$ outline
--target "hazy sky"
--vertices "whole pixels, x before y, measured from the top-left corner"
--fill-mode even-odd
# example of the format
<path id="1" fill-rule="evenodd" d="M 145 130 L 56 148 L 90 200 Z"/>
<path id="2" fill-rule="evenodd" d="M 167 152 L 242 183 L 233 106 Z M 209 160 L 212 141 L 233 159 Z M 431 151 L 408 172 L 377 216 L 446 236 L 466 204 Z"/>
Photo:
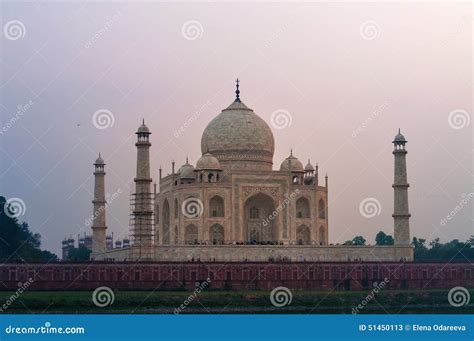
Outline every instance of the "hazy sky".
<path id="1" fill-rule="evenodd" d="M 306 164 L 308 158 L 319 163 L 321 175 L 329 174 L 329 238 L 331 243 L 343 242 L 360 233 L 371 243 L 379 229 L 393 235 L 393 159 L 391 142 L 399 127 L 409 142 L 407 146 L 411 234 L 430 240 L 438 236 L 443 241 L 457 238 L 465 241 L 473 231 L 473 205 L 471 201 L 446 221 L 441 223 L 472 190 L 472 75 L 472 3 L 313 3 L 246 4 L 122 2 L 40 2 L 34 3 L 2 2 L 1 75 L 0 194 L 8 198 L 20 198 L 27 208 L 20 218 L 42 235 L 44 247 L 59 253 L 62 238 L 91 230 L 84 222 L 92 213 L 93 163 L 100 150 L 106 161 L 106 192 L 123 192 L 111 204 L 107 216 L 109 230 L 122 237 L 128 234 L 130 184 L 135 174 L 135 132 L 143 117 L 152 132 L 152 176 L 157 179 L 159 165 L 167 175 L 174 157 L 178 168 L 187 158 L 194 164 L 199 157 L 201 135 L 207 123 L 234 100 L 234 78 L 241 78 L 241 99 L 272 127 L 276 144 L 274 164 L 276 170 L 292 148 L 296 157 Z M 375 216 L 368 219 L 361 214 L 358 206 L 365 198 L 374 198 L 381 204 Z M 92 120 L 97 110 L 107 110 L 114 123 Z M 282 127 L 271 116 L 275 111 L 292 121 Z"/>

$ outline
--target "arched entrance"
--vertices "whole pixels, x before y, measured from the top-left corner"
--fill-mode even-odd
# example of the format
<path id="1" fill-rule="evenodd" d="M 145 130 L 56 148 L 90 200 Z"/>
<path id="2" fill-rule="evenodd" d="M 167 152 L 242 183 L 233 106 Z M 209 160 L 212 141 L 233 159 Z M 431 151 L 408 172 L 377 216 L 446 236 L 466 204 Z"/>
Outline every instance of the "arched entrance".
<path id="1" fill-rule="evenodd" d="M 210 229 L 210 239 L 213 245 L 214 244 L 224 244 L 224 229 L 222 225 L 218 224 L 214 224 Z"/>
<path id="2" fill-rule="evenodd" d="M 245 241 L 253 243 L 276 242 L 278 239 L 277 218 L 274 201 L 271 197 L 263 193 L 259 193 L 246 200 L 244 207 L 244 234 L 243 236 Z"/>

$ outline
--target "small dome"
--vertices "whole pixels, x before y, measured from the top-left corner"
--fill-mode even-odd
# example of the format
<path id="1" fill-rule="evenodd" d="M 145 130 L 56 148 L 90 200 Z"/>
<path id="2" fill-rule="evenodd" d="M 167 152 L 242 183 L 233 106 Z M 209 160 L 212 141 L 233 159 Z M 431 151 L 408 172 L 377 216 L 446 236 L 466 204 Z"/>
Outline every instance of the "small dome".
<path id="1" fill-rule="evenodd" d="M 398 134 L 395 137 L 393 141 L 393 143 L 405 143 L 407 142 L 404 136 L 401 133 L 399 128 Z"/>
<path id="2" fill-rule="evenodd" d="M 150 134 L 149 128 L 145 125 L 144 120 L 144 118 L 142 124 L 139 128 L 138 127 L 137 133 L 141 133 Z"/>
<path id="3" fill-rule="evenodd" d="M 190 164 L 188 163 L 188 159 L 186 159 L 186 163 L 179 168 L 178 170 L 178 174 L 179 174 L 181 178 L 194 178 L 194 173 L 193 175 L 194 167 Z"/>
<path id="4" fill-rule="evenodd" d="M 306 165 L 304 170 L 307 171 L 314 171 L 314 168 L 310 162 L 309 158 L 308 160 L 308 164 Z"/>
<path id="5" fill-rule="evenodd" d="M 287 171 L 300 172 L 304 172 L 303 164 L 291 153 L 289 157 L 284 160 L 281 164 L 280 169 L 280 171 Z"/>
<path id="6" fill-rule="evenodd" d="M 96 160 L 94 164 L 95 165 L 105 165 L 105 163 L 102 157 L 101 158 L 101 154 L 99 152 L 99 156 Z"/>
<path id="7" fill-rule="evenodd" d="M 211 153 L 207 152 L 198 160 L 196 166 L 196 170 L 221 170 L 221 167 L 218 159 L 211 154 Z"/>

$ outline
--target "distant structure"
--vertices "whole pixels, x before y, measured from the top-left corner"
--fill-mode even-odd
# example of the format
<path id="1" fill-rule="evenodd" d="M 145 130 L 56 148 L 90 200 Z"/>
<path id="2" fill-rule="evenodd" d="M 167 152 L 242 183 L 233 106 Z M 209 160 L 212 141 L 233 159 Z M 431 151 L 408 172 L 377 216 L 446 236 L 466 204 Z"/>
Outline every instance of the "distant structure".
<path id="1" fill-rule="evenodd" d="M 225 261 L 266 261 L 274 259 L 324 261 L 345 261 L 349 260 L 386 261 L 413 260 L 413 251 L 409 241 L 405 138 L 400 134 L 395 137 L 395 179 L 393 187 L 395 192 L 394 231 L 396 246 L 368 246 L 328 245 L 329 224 L 328 214 L 328 178 L 326 174 L 323 184 L 319 185 L 319 167 L 312 165 L 310 160 L 305 167 L 291 150 L 288 157 L 283 160 L 278 170 L 273 170 L 273 160 L 275 143 L 272 131 L 265 121 L 242 102 L 237 81 L 234 101 L 207 125 L 201 137 L 201 156 L 194 166 L 187 160 L 176 172 L 174 160 L 171 165 L 171 174 L 164 176 L 159 168 L 159 191 L 153 190 L 150 169 L 150 131 L 143 121 L 137 132 L 137 156 L 135 190 L 131 197 L 130 231 L 132 238 L 131 245 L 124 241 L 121 248 L 105 251 L 105 232 L 104 161 L 99 157 L 95 164 L 95 181 L 94 212 L 100 211 L 93 222 L 93 259 L 125 261 L 149 260 L 184 261 L 195 259 Z"/>
<path id="2" fill-rule="evenodd" d="M 107 235 L 105 239 L 106 241 L 106 251 L 114 249 L 115 244 L 115 248 L 130 247 L 130 241 L 128 237 L 122 240 L 116 240 L 114 244 L 113 232 L 111 235 Z M 69 258 L 70 252 L 72 249 L 76 248 L 76 241 L 74 238 L 70 237 L 66 238 L 62 241 L 62 260 L 66 260 Z M 77 247 L 83 247 L 92 250 L 93 240 L 92 235 L 88 235 L 85 232 L 83 236 L 78 235 L 77 238 L 78 242 Z"/>
<path id="3" fill-rule="evenodd" d="M 62 260 L 64 260 L 68 259 L 70 251 L 73 249 L 74 249 L 74 242 L 75 242 L 73 238 L 67 238 L 69 239 L 64 239 L 62 242 Z"/>
<path id="4" fill-rule="evenodd" d="M 393 140 L 394 148 L 393 154 L 394 156 L 394 182 L 393 186 L 394 190 L 394 211 L 393 215 L 394 221 L 394 241 L 395 245 L 405 246 L 409 246 L 410 244 L 409 217 L 410 219 L 408 200 L 408 189 L 409 185 L 407 181 L 407 177 L 406 156 L 407 152 L 405 148 L 406 141 L 405 137 L 401 134 L 400 130 Z"/>
<path id="5" fill-rule="evenodd" d="M 93 211 L 92 216 L 93 220 L 92 227 L 93 238 L 92 249 L 92 253 L 100 253 L 106 251 L 106 211 L 105 188 L 105 164 L 100 154 L 94 164 L 95 168 L 94 177 L 95 181 L 94 188 Z"/>

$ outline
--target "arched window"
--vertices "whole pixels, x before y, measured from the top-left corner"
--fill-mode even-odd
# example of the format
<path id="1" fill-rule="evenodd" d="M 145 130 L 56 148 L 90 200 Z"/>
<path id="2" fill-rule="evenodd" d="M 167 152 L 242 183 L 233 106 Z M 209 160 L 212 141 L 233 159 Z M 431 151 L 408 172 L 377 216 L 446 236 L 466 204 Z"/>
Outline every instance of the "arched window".
<path id="1" fill-rule="evenodd" d="M 218 173 L 216 176 L 216 182 L 219 182 L 220 178 L 220 176 Z"/>
<path id="2" fill-rule="evenodd" d="M 304 197 L 300 197 L 296 202 L 296 217 L 299 218 L 310 218 L 310 205 L 308 199 Z"/>
<path id="3" fill-rule="evenodd" d="M 166 244 L 164 245 L 170 244 L 170 209 L 169 204 L 167 199 L 165 199 L 163 203 L 162 212 L 162 244 Z"/>
<path id="4" fill-rule="evenodd" d="M 192 224 L 185 227 L 185 244 L 197 244 L 198 240 L 198 227 Z"/>
<path id="5" fill-rule="evenodd" d="M 255 207 L 251 207 L 250 210 L 250 219 L 258 219 L 259 217 L 259 209 Z"/>
<path id="6" fill-rule="evenodd" d="M 208 181 L 209 183 L 214 182 L 214 175 L 213 173 L 209 173 L 208 177 Z"/>
<path id="7" fill-rule="evenodd" d="M 202 172 L 199 176 L 199 182 L 202 183 L 203 181 L 203 176 Z"/>
<path id="8" fill-rule="evenodd" d="M 322 219 L 326 219 L 326 210 L 325 203 L 323 199 L 320 199 L 318 204 L 319 218 Z"/>
<path id="9" fill-rule="evenodd" d="M 224 229 L 222 225 L 216 224 L 210 227 L 210 238 L 213 244 L 223 244 L 225 239 L 224 236 Z"/>
<path id="10" fill-rule="evenodd" d="M 159 224 L 160 220 L 160 209 L 159 205 L 156 205 L 155 215 L 156 223 Z"/>
<path id="11" fill-rule="evenodd" d="M 301 225 L 297 227 L 296 234 L 296 239 L 298 244 L 301 245 L 305 245 L 310 244 L 311 239 L 310 234 L 310 230 L 308 226 L 304 225 Z"/>
<path id="12" fill-rule="evenodd" d="M 217 196 L 212 197 L 209 204 L 209 211 L 210 209 L 209 216 L 212 217 L 224 217 L 225 215 L 225 210 L 224 201 L 222 197 L 215 195 Z"/>
<path id="13" fill-rule="evenodd" d="M 294 177 L 293 175 L 292 182 L 294 184 L 299 184 L 299 177 L 295 175 Z"/>
<path id="14" fill-rule="evenodd" d="M 326 245 L 326 234 L 324 226 L 321 225 L 319 228 L 319 241 L 320 245 Z"/>
<path id="15" fill-rule="evenodd" d="M 179 208 L 178 199 L 175 199 L 174 206 L 174 218 L 177 219 L 178 219 L 179 213 Z"/>

